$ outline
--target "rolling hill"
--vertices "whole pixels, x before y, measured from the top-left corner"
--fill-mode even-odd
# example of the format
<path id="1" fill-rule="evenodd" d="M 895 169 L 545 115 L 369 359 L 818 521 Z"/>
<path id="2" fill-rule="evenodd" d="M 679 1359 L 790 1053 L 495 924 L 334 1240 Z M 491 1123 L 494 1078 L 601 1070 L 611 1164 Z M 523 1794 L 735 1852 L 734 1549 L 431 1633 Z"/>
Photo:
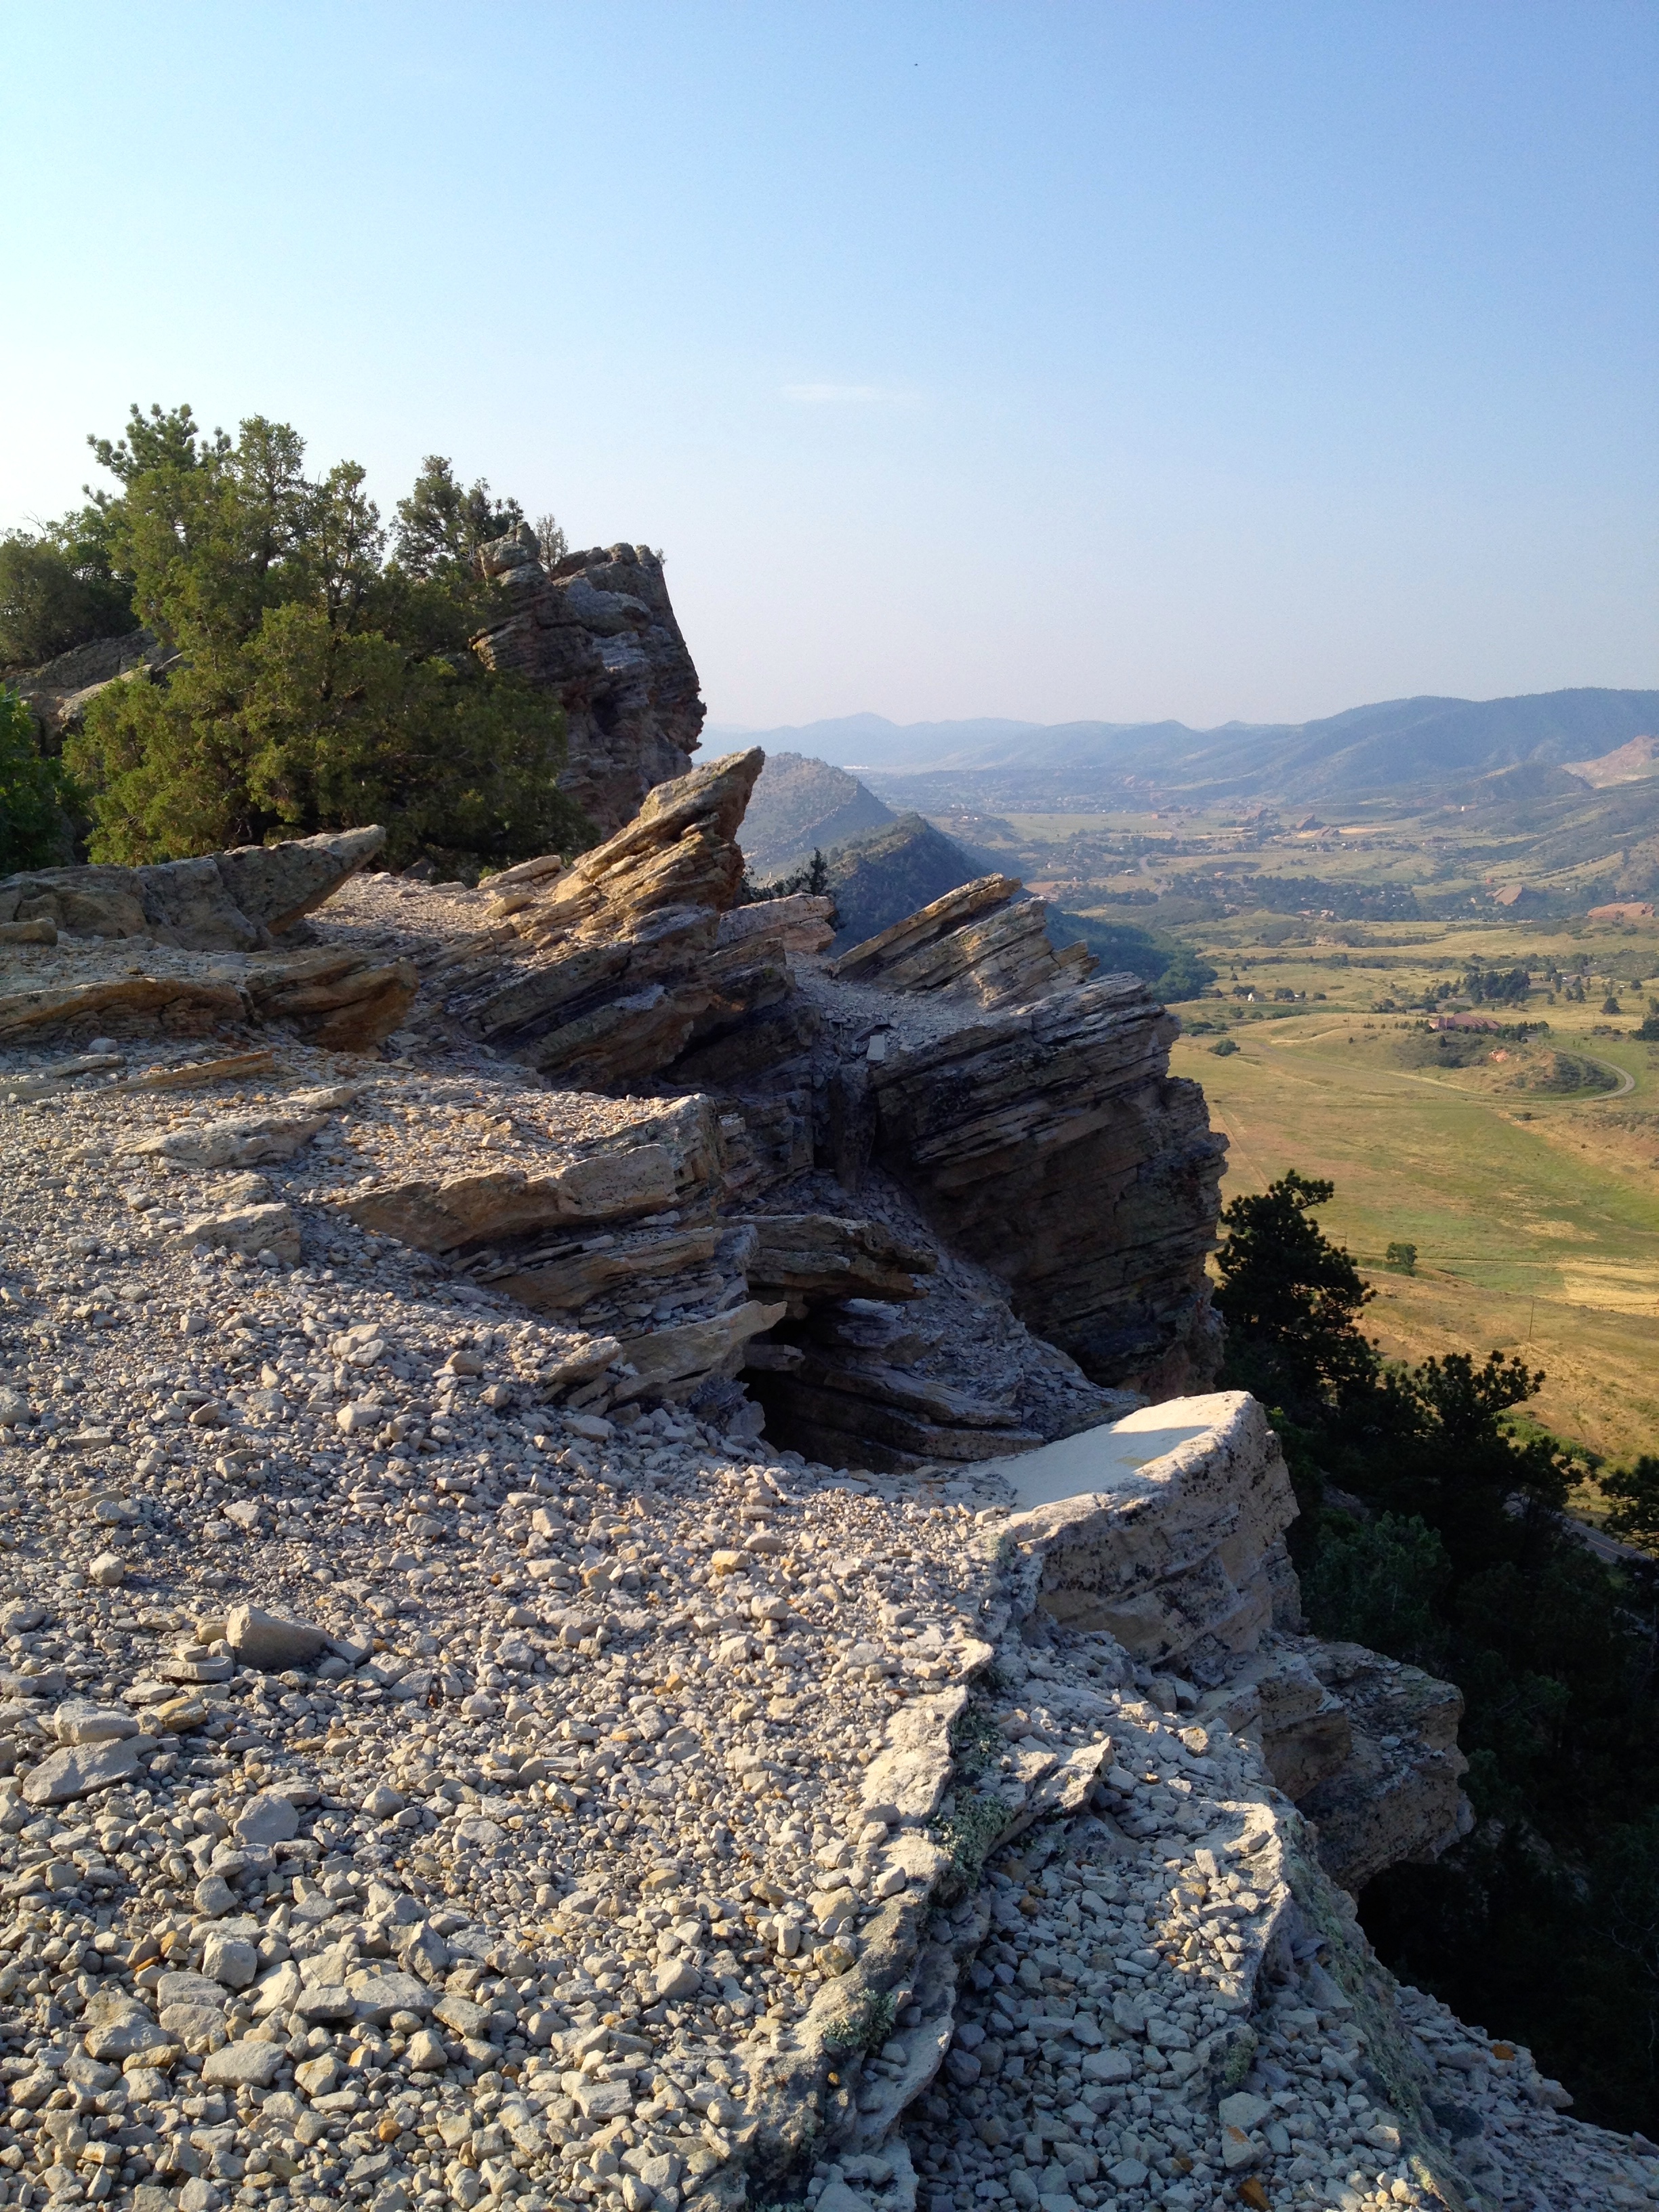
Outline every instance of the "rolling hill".
<path id="1" fill-rule="evenodd" d="M 1481 702 L 1428 696 L 1373 703 L 1304 724 L 1234 724 L 1196 731 L 1177 721 L 1131 724 L 1086 720 L 1053 726 L 986 720 L 898 726 L 866 714 L 792 728 L 747 732 L 744 738 L 857 769 L 866 783 L 891 805 L 931 811 L 946 804 L 1006 808 L 1053 808 L 1125 794 L 1180 803 L 1280 799 L 1328 804 L 1407 791 L 1418 800 L 1431 790 L 1524 767 L 1559 771 L 1615 753 L 1659 729 L 1659 691 L 1587 688 Z"/>

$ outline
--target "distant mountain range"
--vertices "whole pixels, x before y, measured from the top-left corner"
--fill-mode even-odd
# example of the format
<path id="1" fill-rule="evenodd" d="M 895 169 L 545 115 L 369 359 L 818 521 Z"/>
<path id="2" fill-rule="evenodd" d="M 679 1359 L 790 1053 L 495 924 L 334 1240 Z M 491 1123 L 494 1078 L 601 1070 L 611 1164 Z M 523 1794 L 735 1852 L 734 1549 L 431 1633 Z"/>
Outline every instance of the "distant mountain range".
<path id="1" fill-rule="evenodd" d="M 1524 767 L 1565 791 L 1608 754 L 1620 754 L 1620 780 L 1659 768 L 1652 750 L 1636 742 L 1659 732 L 1659 690 L 1582 689 L 1480 702 L 1427 696 L 1371 704 L 1303 724 L 1231 724 L 1200 732 L 1176 721 L 1133 724 L 1080 721 L 1054 726 L 987 719 L 898 726 L 871 713 L 769 731 L 708 730 L 704 739 L 712 750 L 739 740 L 855 769 L 877 795 L 897 805 L 1047 806 L 1121 793 L 1170 803 L 1212 804 L 1233 799 L 1314 803 L 1444 790 Z"/>

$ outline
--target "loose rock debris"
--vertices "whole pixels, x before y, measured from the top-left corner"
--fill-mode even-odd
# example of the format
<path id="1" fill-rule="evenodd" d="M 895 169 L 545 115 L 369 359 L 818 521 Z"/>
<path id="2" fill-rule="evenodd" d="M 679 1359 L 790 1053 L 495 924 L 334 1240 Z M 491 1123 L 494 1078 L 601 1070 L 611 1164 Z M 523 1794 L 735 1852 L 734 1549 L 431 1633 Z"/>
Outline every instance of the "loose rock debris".
<path id="1" fill-rule="evenodd" d="M 806 1463 L 670 1401 L 641 1412 L 614 1352 L 404 1243 L 362 1231 L 346 1206 L 394 1131 L 444 1163 L 456 1127 L 533 1164 L 525 1095 L 469 1070 L 423 1074 L 295 1049 L 275 1073 L 195 1092 L 74 1091 L 8 1111 L 3 1127 L 0 1792 L 0 2201 L 165 2208 L 585 2204 L 635 2212 L 805 2200 L 825 2212 L 1291 2205 L 1644 2203 L 1659 2197 L 1652 2148 L 1576 2124 L 1528 2056 L 1389 1982 L 1263 1765 L 1259 1747 L 1100 1634 L 1060 1632 L 1032 1608 L 1008 1496 L 994 1467 L 886 1478 Z M 568 1142 L 615 1137 L 625 1103 L 538 1093 Z"/>

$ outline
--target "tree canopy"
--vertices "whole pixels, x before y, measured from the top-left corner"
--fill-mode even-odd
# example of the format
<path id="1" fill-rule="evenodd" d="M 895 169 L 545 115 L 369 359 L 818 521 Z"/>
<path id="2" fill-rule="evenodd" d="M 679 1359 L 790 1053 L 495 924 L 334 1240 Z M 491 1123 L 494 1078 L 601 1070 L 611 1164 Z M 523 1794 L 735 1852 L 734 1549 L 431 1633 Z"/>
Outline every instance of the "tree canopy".
<path id="1" fill-rule="evenodd" d="M 1229 1324 L 1227 1382 L 1255 1389 L 1272 1407 L 1302 1509 L 1289 1534 L 1309 1621 L 1322 1636 L 1359 1642 L 1456 1682 L 1467 1702 L 1459 1733 L 1476 1826 L 1431 1866 L 1397 1864 L 1366 1887 L 1361 1909 L 1367 1933 L 1394 1971 L 1446 1997 L 1467 2018 L 1497 2019 L 1534 2046 L 1541 2065 L 1566 2081 L 1590 2116 L 1624 2127 L 1659 2125 L 1659 1952 L 1646 1935 L 1659 1885 L 1659 1655 L 1653 1573 L 1635 1561 L 1610 1571 L 1586 1548 L 1563 1510 L 1587 1463 L 1521 1413 L 1546 1378 L 1514 1352 L 1453 1351 L 1410 1367 L 1388 1363 L 1358 1326 L 1370 1292 L 1357 1263 L 1321 1230 L 1314 1212 L 1335 1195 L 1331 1183 L 1293 1173 L 1224 1208 L 1218 1301 Z M 1613 1506 L 1608 1528 L 1638 1542 L 1659 1543 L 1659 1459 L 1646 1454 L 1624 1472 L 1598 1478 Z M 1639 1899 L 1615 1915 L 1608 1900 Z"/>
<path id="2" fill-rule="evenodd" d="M 472 547 L 520 515 L 516 501 L 496 501 L 482 479 L 464 491 L 447 459 L 429 457 L 389 537 L 356 462 L 307 474 L 303 440 L 293 427 L 258 416 L 207 436 L 186 407 L 131 410 L 125 438 L 90 441 L 119 489 L 93 494 L 89 510 L 116 574 L 130 580 L 132 610 L 162 641 L 159 680 L 113 684 L 94 697 L 67 756 L 88 798 L 93 859 L 131 864 L 383 820 L 394 866 L 426 852 L 455 865 L 505 863 L 538 851 L 578 848 L 592 833 L 555 781 L 563 758 L 563 714 L 544 692 L 483 668 L 467 642 L 482 625 L 488 589 L 472 572 Z"/>
<path id="3" fill-rule="evenodd" d="M 70 823 L 64 807 L 73 796 L 59 763 L 41 755 L 36 743 L 33 717 L 17 694 L 0 687 L 0 877 L 23 869 L 58 864 L 69 859 Z"/>

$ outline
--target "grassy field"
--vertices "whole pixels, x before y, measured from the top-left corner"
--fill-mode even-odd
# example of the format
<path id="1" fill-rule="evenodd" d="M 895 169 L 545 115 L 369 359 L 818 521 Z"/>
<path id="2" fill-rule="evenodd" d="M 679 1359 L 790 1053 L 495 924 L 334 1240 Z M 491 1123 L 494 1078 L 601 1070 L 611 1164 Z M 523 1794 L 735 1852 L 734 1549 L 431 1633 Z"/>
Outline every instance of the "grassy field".
<path id="1" fill-rule="evenodd" d="M 1615 1458 L 1659 1447 L 1659 1051 L 1626 1036 L 1591 1034 L 1609 1025 L 1594 1006 L 1552 1006 L 1548 1039 L 1463 1066 L 1418 1066 L 1428 1041 L 1419 1024 L 1339 1004 L 1329 999 L 1277 1019 L 1238 1019 L 1255 1010 L 1202 1001 L 1183 1010 L 1190 1020 L 1224 1020 L 1237 1052 L 1218 1057 L 1215 1034 L 1184 1036 L 1175 1048 L 1175 1070 L 1200 1080 L 1231 1149 L 1223 1196 L 1261 1188 L 1290 1167 L 1335 1182 L 1337 1196 L 1322 1218 L 1328 1231 L 1353 1252 L 1377 1290 L 1369 1323 L 1387 1353 L 1408 1358 L 1457 1348 L 1522 1351 L 1549 1378 L 1533 1410 L 1553 1431 Z M 1606 1092 L 1557 1097 L 1521 1087 L 1557 1048 L 1605 1069 Z M 1417 1246 L 1415 1274 L 1388 1270 L 1382 1256 L 1393 1241 Z"/>
<path id="2" fill-rule="evenodd" d="M 1631 1034 L 1659 998 L 1659 923 L 1495 907 L 1492 889 L 1522 877 L 1559 884 L 1574 873 L 1573 815 L 1532 822 L 1528 808 L 1441 806 L 1419 817 L 1378 804 L 1304 827 L 1293 811 L 1171 806 L 1139 811 L 968 814 L 944 824 L 1075 914 L 1187 945 L 1217 971 L 1215 989 L 1179 1009 L 1187 1027 L 1173 1065 L 1202 1084 L 1231 1149 L 1223 1197 L 1261 1187 L 1291 1166 L 1337 1185 L 1325 1225 L 1356 1255 L 1376 1289 L 1370 1328 L 1389 1355 L 1413 1358 L 1454 1349 L 1520 1351 L 1549 1378 L 1532 1411 L 1554 1432 L 1616 1460 L 1659 1447 L 1659 1049 Z M 1463 1008 L 1505 1025 L 1547 1024 L 1532 1035 L 1436 1036 L 1425 1018 L 1431 987 L 1443 1012 Z M 1471 1002 L 1470 971 L 1480 968 L 1532 977 L 1519 1003 Z M 1417 1247 L 1414 1274 L 1384 1266 L 1389 1243 Z M 1252 871 L 1277 879 L 1279 896 L 1257 906 L 1249 896 Z M 1411 891 L 1419 911 L 1391 921 L 1382 893 Z M 1619 829 L 1621 838 L 1652 834 L 1659 785 L 1641 818 Z M 1310 878 L 1307 904 L 1285 899 L 1285 883 Z"/>
<path id="3" fill-rule="evenodd" d="M 1285 919 L 1241 915 L 1194 936 L 1220 972 L 1220 994 L 1181 1009 L 1189 1030 L 1176 1048 L 1176 1067 L 1201 1081 L 1231 1149 L 1224 1194 L 1260 1187 L 1291 1165 L 1337 1184 L 1326 1224 L 1358 1258 L 1377 1291 L 1370 1325 L 1389 1354 L 1412 1358 L 1458 1347 L 1521 1351 L 1549 1377 L 1533 1410 L 1551 1430 L 1616 1459 L 1659 1447 L 1659 1049 L 1632 1036 L 1659 975 L 1659 933 L 1653 925 L 1372 925 L 1343 930 L 1340 946 L 1316 922 L 1285 933 Z M 1492 968 L 1584 969 L 1582 998 L 1534 984 L 1523 1004 L 1478 1010 L 1499 1023 L 1547 1023 L 1547 1030 L 1525 1040 L 1480 1035 L 1435 1038 L 1418 1014 L 1379 1010 L 1419 1003 L 1428 984 L 1457 975 L 1478 957 Z M 1383 1254 L 1393 1241 L 1417 1246 L 1415 1274 L 1388 1270 Z M 1607 990 L 1618 993 L 1619 1013 L 1603 1010 Z"/>

